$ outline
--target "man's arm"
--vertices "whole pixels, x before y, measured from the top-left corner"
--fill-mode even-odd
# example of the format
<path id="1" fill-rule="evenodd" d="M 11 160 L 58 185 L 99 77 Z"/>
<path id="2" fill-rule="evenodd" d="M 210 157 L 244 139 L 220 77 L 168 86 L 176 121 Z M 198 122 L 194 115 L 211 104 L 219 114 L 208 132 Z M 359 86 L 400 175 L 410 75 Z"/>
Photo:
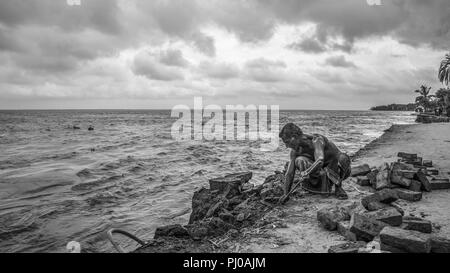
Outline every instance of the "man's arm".
<path id="1" fill-rule="evenodd" d="M 296 169 L 295 165 L 295 161 L 297 157 L 297 152 L 293 149 L 291 149 L 290 154 L 290 159 L 289 163 L 285 177 L 284 190 L 285 194 L 288 194 L 292 185 L 295 173 L 295 169 Z"/>

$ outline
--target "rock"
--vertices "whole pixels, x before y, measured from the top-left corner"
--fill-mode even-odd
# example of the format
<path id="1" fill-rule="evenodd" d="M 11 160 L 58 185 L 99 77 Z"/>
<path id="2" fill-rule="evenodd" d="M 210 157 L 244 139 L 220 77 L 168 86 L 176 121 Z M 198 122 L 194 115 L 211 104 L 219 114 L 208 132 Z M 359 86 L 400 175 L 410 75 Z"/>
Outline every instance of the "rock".
<path id="1" fill-rule="evenodd" d="M 170 226 L 161 227 L 157 228 L 155 232 L 154 239 L 157 239 L 163 237 L 170 237 L 183 238 L 187 238 L 190 236 L 187 230 L 180 225 L 168 225 Z"/>
<path id="2" fill-rule="evenodd" d="M 380 245 L 381 251 L 386 251 L 390 253 L 408 253 L 404 250 L 400 249 L 381 243 Z"/>
<path id="3" fill-rule="evenodd" d="M 240 213 L 236 218 L 237 221 L 239 222 L 243 222 L 245 219 L 245 213 Z"/>
<path id="4" fill-rule="evenodd" d="M 427 176 L 428 175 L 439 175 L 439 170 L 438 170 L 434 168 L 427 168 L 425 172 Z"/>
<path id="5" fill-rule="evenodd" d="M 194 195 L 192 199 L 192 212 L 190 216 L 189 223 L 190 224 L 191 224 L 204 218 L 205 218 L 210 208 L 218 202 L 218 199 L 214 197 L 209 189 L 203 188 L 194 193 Z"/>
<path id="6" fill-rule="evenodd" d="M 423 160 L 422 165 L 426 167 L 433 167 L 433 162 L 430 160 Z"/>
<path id="7" fill-rule="evenodd" d="M 409 160 L 413 160 L 417 159 L 417 154 L 406 153 L 404 152 L 399 152 L 397 156 L 404 159 Z"/>
<path id="8" fill-rule="evenodd" d="M 430 185 L 432 190 L 439 190 L 450 189 L 450 182 L 448 178 L 435 177 L 431 179 Z"/>
<path id="9" fill-rule="evenodd" d="M 376 178 L 375 188 L 376 190 L 380 190 L 391 187 L 390 186 L 390 169 L 389 164 L 385 163 L 379 168 L 379 171 Z"/>
<path id="10" fill-rule="evenodd" d="M 422 184 L 421 182 L 416 180 L 412 180 L 411 184 L 409 188 L 409 190 L 416 192 L 421 192 Z"/>
<path id="11" fill-rule="evenodd" d="M 404 217 L 403 220 L 402 228 L 407 230 L 411 230 L 418 231 L 424 233 L 431 233 L 432 231 L 432 223 L 429 221 L 422 219 L 414 217 Z"/>
<path id="12" fill-rule="evenodd" d="M 366 164 L 358 166 L 356 166 L 351 168 L 351 176 L 354 177 L 360 176 L 364 176 L 371 172 L 370 166 Z"/>
<path id="13" fill-rule="evenodd" d="M 350 216 L 345 210 L 341 208 L 336 206 L 331 206 L 333 207 L 327 207 L 320 209 L 317 213 L 317 218 L 321 225 L 326 229 L 332 231 L 337 229 L 337 226 L 338 222 L 343 221 L 350 220 Z"/>
<path id="14" fill-rule="evenodd" d="M 378 174 L 378 170 L 376 169 L 372 170 L 368 175 L 367 173 L 367 176 L 369 180 L 370 185 L 374 186 L 376 183 L 376 178 Z"/>
<path id="15" fill-rule="evenodd" d="M 252 177 L 253 174 L 250 172 L 247 172 L 243 173 L 231 174 L 223 177 L 212 179 L 209 180 L 210 190 L 213 191 L 217 191 L 220 193 L 224 193 L 228 194 L 228 192 L 230 192 L 235 195 L 239 194 L 241 190 L 241 186 L 246 183 L 249 182 Z"/>
<path id="16" fill-rule="evenodd" d="M 88 131 L 93 131 L 96 129 L 92 126 L 89 126 Z"/>
<path id="17" fill-rule="evenodd" d="M 224 212 L 219 214 L 219 218 L 223 220 L 224 222 L 232 224 L 234 223 L 236 219 L 235 219 L 234 215 L 229 212 Z"/>
<path id="18" fill-rule="evenodd" d="M 411 183 L 411 180 L 414 177 L 415 173 L 415 172 L 412 168 L 405 164 L 397 162 L 396 162 L 392 164 L 392 165 L 390 177 L 390 182 L 404 187 L 409 187 Z M 405 177 L 405 174 L 411 176 L 410 172 L 412 172 L 412 177 L 410 178 Z"/>
<path id="19" fill-rule="evenodd" d="M 363 206 L 367 209 L 368 209 L 370 203 L 375 202 L 380 202 L 386 204 L 388 204 L 398 200 L 398 196 L 396 191 L 392 189 L 384 189 L 382 190 L 377 192 L 371 195 L 362 198 L 361 202 Z"/>
<path id="20" fill-rule="evenodd" d="M 391 205 L 386 204 L 376 201 L 374 202 L 372 202 L 368 203 L 366 209 L 369 211 L 374 211 L 379 210 L 385 208 L 389 208 L 390 206 Z"/>
<path id="21" fill-rule="evenodd" d="M 425 173 L 421 170 L 419 170 L 416 175 L 417 180 L 421 182 L 422 186 L 422 190 L 429 192 L 432 190 L 430 182 L 428 178 Z"/>
<path id="22" fill-rule="evenodd" d="M 392 226 L 400 226 L 402 223 L 402 214 L 399 213 L 395 208 L 391 207 L 386 207 L 388 208 L 383 208 L 376 211 L 368 212 L 365 213 L 365 216 L 372 218 Z"/>
<path id="23" fill-rule="evenodd" d="M 433 236 L 431 239 L 431 252 L 434 253 L 450 253 L 450 239 L 441 237 Z"/>
<path id="24" fill-rule="evenodd" d="M 415 170 L 401 170 L 400 172 L 403 177 L 413 180 L 416 175 L 417 171 Z"/>
<path id="25" fill-rule="evenodd" d="M 82 129 L 78 126 L 73 126 L 72 129 L 75 130 L 79 130 Z"/>
<path id="26" fill-rule="evenodd" d="M 383 222 L 377 220 L 367 215 L 363 212 L 355 212 L 352 216 L 350 223 L 350 232 L 355 234 L 357 240 L 360 240 L 368 242 L 372 241 L 381 231 L 387 224 Z"/>
<path id="27" fill-rule="evenodd" d="M 390 246 L 411 253 L 430 253 L 431 249 L 431 243 L 430 236 L 426 234 L 420 232 L 409 230 L 405 230 L 400 228 L 390 227 L 385 227 L 380 234 L 380 239 L 382 244 Z"/>
<path id="28" fill-rule="evenodd" d="M 207 212 L 205 216 L 207 218 L 209 218 L 215 215 L 217 215 L 220 209 L 223 205 L 224 202 L 221 200 L 222 201 L 218 201 L 215 205 L 211 206 L 209 210 Z"/>
<path id="29" fill-rule="evenodd" d="M 368 177 L 366 176 L 358 176 L 357 179 L 356 183 L 361 186 L 370 186 L 370 181 Z"/>
<path id="30" fill-rule="evenodd" d="M 404 215 L 405 214 L 403 209 L 402 209 L 401 205 L 398 204 L 397 201 L 390 204 L 390 206 L 394 207 L 403 217 Z"/>
<path id="31" fill-rule="evenodd" d="M 421 200 L 422 198 L 422 192 L 418 192 L 412 191 L 405 189 L 396 189 L 397 194 L 400 199 L 412 202 L 417 202 Z"/>
<path id="32" fill-rule="evenodd" d="M 361 248 L 365 248 L 367 243 L 359 241 L 357 242 L 349 242 L 345 243 L 330 247 L 328 251 L 328 253 L 358 253 L 358 250 Z"/>
<path id="33" fill-rule="evenodd" d="M 356 241 L 356 235 L 352 232 L 350 230 L 350 221 L 339 221 L 337 225 L 337 230 L 339 234 L 343 236 L 346 240 L 351 241 Z"/>

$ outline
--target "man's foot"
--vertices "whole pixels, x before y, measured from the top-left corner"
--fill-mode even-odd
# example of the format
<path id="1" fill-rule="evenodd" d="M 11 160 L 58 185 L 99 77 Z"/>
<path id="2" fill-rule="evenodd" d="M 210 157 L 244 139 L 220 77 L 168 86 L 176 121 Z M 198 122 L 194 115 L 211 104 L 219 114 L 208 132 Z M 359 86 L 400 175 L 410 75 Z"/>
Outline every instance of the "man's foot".
<path id="1" fill-rule="evenodd" d="M 343 189 L 342 187 L 336 187 L 335 194 L 336 197 L 340 200 L 345 200 L 349 199 L 348 195 L 347 194 Z"/>

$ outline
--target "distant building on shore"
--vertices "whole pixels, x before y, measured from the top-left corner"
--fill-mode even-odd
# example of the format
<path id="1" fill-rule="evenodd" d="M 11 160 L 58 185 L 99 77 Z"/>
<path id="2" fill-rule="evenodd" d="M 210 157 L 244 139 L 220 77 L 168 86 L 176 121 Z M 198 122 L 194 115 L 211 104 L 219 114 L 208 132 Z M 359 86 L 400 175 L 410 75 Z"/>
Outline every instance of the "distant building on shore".
<path id="1" fill-rule="evenodd" d="M 415 103 L 411 103 L 409 104 L 394 104 L 378 106 L 373 107 L 369 110 L 374 111 L 415 111 L 418 105 Z"/>

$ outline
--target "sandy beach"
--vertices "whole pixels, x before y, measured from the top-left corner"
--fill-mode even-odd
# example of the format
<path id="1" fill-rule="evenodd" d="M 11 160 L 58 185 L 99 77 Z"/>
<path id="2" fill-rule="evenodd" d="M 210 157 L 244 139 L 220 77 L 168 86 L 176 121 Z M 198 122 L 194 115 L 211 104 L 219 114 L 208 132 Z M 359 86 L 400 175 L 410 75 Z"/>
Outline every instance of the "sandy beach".
<path id="1" fill-rule="evenodd" d="M 275 223 L 271 228 L 251 228 L 244 230 L 237 239 L 225 239 L 221 246 L 227 252 L 299 253 L 308 253 L 327 252 L 329 247 L 347 241 L 336 232 L 331 232 L 322 228 L 317 220 L 317 211 L 323 207 L 344 202 L 350 202 L 358 201 L 372 190 L 371 188 L 358 186 L 350 179 L 345 182 L 344 186 L 351 199 L 347 201 L 340 201 L 333 197 L 318 196 L 305 193 L 301 196 L 291 200 L 283 207 L 276 208 L 265 216 L 268 222 Z M 433 161 L 434 165 L 438 168 L 443 176 L 449 176 L 450 168 L 450 157 L 448 153 L 450 146 L 450 126 L 446 124 L 417 124 L 413 125 L 395 125 L 382 136 L 359 151 L 353 159 L 355 165 L 367 163 L 371 166 L 378 166 L 385 162 L 392 162 L 397 160 L 397 153 L 401 151 L 415 153 Z M 433 234 L 450 237 L 450 196 L 450 190 L 441 190 L 423 194 L 423 199 L 419 202 L 413 203 L 402 200 L 398 201 L 406 215 L 422 217 L 433 222 L 434 226 Z"/>

